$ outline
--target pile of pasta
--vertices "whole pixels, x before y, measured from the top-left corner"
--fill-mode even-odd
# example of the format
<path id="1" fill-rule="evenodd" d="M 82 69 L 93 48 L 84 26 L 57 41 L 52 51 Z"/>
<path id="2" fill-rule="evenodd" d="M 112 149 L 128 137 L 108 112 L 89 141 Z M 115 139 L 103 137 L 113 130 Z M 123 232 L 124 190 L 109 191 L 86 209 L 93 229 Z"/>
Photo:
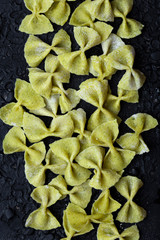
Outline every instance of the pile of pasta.
<path id="1" fill-rule="evenodd" d="M 138 240 L 140 236 L 136 224 L 146 218 L 146 211 L 134 202 L 134 197 L 143 184 L 141 180 L 134 176 L 123 176 L 124 170 L 136 156 L 148 152 L 148 148 L 142 137 L 142 133 L 156 127 L 158 123 L 153 117 L 145 113 L 136 113 L 128 118 L 124 123 L 132 130 L 119 137 L 119 125 L 122 121 L 118 115 L 121 109 L 121 100 L 130 103 L 137 103 L 139 99 L 138 91 L 143 85 L 145 81 L 145 75 L 134 67 L 135 52 L 133 47 L 125 44 L 122 38 L 132 38 L 138 36 L 141 32 L 143 25 L 135 20 L 127 17 L 133 6 L 133 0 L 92 0 L 85 0 L 71 13 L 70 7 L 66 0 L 24 0 L 26 7 L 32 12 L 23 19 L 20 27 L 20 31 L 30 34 L 24 47 L 25 59 L 29 66 L 29 82 L 20 79 L 16 80 L 14 92 L 15 101 L 3 106 L 0 110 L 0 117 L 2 121 L 12 127 L 6 135 L 3 142 L 4 154 L 11 154 L 17 152 L 24 152 L 25 168 L 25 174 L 29 183 L 35 187 L 31 196 L 41 206 L 31 213 L 26 221 L 26 227 L 42 230 L 49 230 L 60 227 L 60 223 L 48 208 L 68 196 L 70 201 L 63 215 L 63 225 L 66 235 L 64 239 L 69 240 L 73 237 L 89 232 L 94 228 L 93 223 L 98 224 L 97 236 L 98 240 L 124 239 L 129 240 Z M 55 31 L 51 22 L 63 26 L 68 20 L 70 16 L 69 25 L 73 25 L 73 35 L 80 50 L 72 51 L 70 37 L 65 30 L 61 29 L 53 35 L 53 41 L 49 44 L 43 42 L 37 35 Z M 71 74 L 92 76 L 82 82 L 77 90 L 71 88 L 65 89 L 64 84 L 69 84 Z M 109 84 L 113 76 L 118 71 L 125 71 L 117 86 L 117 95 L 113 95 Z M 87 120 L 85 110 L 77 107 L 81 99 L 93 106 L 95 110 Z M 93 188 L 101 191 L 99 197 L 94 201 L 89 216 L 85 210 L 91 199 Z M 120 234 L 115 225 L 113 215 L 117 211 L 116 220 L 122 223 L 134 223 Z M 127 200 L 124 205 L 113 199 L 110 192 L 112 186 Z M 91 55 L 88 59 L 85 52 L 100 44 L 103 53 L 99 56 Z M 109 24 L 116 18 L 123 18 L 116 34 L 112 33 L 113 27 Z M 46 185 L 46 173 L 48 169 L 57 176 Z M 57 137 L 50 145 L 48 152 L 43 140 L 48 137 Z M 48 128 L 41 116 L 51 120 Z M 44 62 L 44 69 L 37 68 L 41 62 Z"/>

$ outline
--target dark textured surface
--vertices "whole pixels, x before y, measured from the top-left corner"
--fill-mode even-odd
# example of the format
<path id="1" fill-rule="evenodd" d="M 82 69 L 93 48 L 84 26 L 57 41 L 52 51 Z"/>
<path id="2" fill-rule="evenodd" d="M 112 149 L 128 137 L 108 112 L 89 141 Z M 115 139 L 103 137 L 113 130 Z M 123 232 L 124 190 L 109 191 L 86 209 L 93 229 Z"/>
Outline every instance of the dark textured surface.
<path id="1" fill-rule="evenodd" d="M 0 240 L 57 240 L 65 236 L 62 228 L 50 231 L 37 231 L 24 227 L 25 221 L 28 216 L 38 205 L 31 199 L 30 195 L 32 188 L 25 179 L 23 154 L 4 155 L 2 148 L 2 140 L 10 127 L 0 122 Z M 147 80 L 140 92 L 140 102 L 137 104 L 122 104 L 122 110 L 120 114 L 123 120 L 137 112 L 145 112 L 150 114 L 160 120 L 160 33 L 160 0 L 135 0 L 134 7 L 130 16 L 142 22 L 145 26 L 142 35 L 134 39 L 125 41 L 134 46 L 136 53 L 135 66 L 146 74 Z M 27 35 L 19 32 L 18 27 L 23 17 L 28 13 L 25 8 L 22 0 L 0 0 L 0 107 L 9 102 L 14 100 L 13 94 L 14 84 L 17 77 L 27 80 L 27 65 L 23 56 L 23 50 Z M 143 187 L 136 196 L 135 201 L 146 209 L 148 213 L 148 217 L 142 222 L 138 224 L 141 235 L 141 240 L 160 240 L 160 159 L 160 127 L 143 134 L 144 139 L 151 151 L 147 154 L 141 156 L 137 156 L 129 167 L 125 170 L 125 175 L 129 174 L 134 175 L 142 179 L 144 183 Z M 60 222 L 62 213 L 66 206 L 68 200 L 64 201 L 60 201 L 55 205 L 51 209 Z M 96 230 L 74 239 L 96 240 Z M 73 75 L 71 81 L 71 86 L 78 89 L 78 84 L 86 78 L 81 77 L 77 77 Z M 80 106 L 83 106 L 87 112 L 91 112 L 92 110 L 89 104 L 80 103 Z M 54 33 L 41 37 L 49 43 L 50 43 Z M 71 33 L 71 28 L 66 24 L 65 28 L 70 35 Z M 70 4 L 74 7 L 79 1 Z M 118 226 L 122 229 L 125 225 Z M 121 200 L 118 194 L 117 199 Z"/>

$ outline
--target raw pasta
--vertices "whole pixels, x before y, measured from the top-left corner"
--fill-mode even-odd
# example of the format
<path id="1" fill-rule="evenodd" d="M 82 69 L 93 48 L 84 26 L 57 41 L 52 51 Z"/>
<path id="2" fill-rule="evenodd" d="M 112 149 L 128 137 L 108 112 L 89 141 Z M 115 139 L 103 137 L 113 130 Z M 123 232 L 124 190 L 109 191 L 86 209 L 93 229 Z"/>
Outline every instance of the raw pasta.
<path id="1" fill-rule="evenodd" d="M 133 203 L 133 199 L 138 191 L 142 186 L 143 184 L 141 180 L 136 177 L 131 176 L 127 176 L 120 179 L 120 180 L 115 186 L 118 192 L 120 192 L 121 195 L 127 199 L 127 201 L 118 213 L 116 220 L 127 223 L 136 223 L 142 221 L 146 216 L 146 212 L 143 208 L 139 206 L 134 202 Z"/>
<path id="2" fill-rule="evenodd" d="M 35 35 L 51 32 L 53 32 L 53 27 L 49 20 L 43 13 L 47 12 L 48 10 L 51 6 L 54 1 L 55 0 L 34 0 L 34 2 L 30 0 L 24 0 L 26 7 L 33 13 L 31 14 L 26 16 L 23 20 L 19 28 L 20 31 L 23 32 L 30 34 L 37 34 Z"/>
<path id="3" fill-rule="evenodd" d="M 42 230 L 50 230 L 54 228 L 60 227 L 60 223 L 58 221 L 52 214 L 48 208 L 54 204 L 60 199 L 61 195 L 58 190 L 57 190 L 53 187 L 45 185 L 37 188 L 32 191 L 31 197 L 37 202 L 41 204 L 40 208 L 31 213 L 26 221 L 26 222 L 25 226 L 35 228 L 33 229 Z"/>
<path id="4" fill-rule="evenodd" d="M 28 182 L 35 187 L 31 196 L 41 206 L 30 214 L 26 222 L 26 227 L 42 230 L 50 230 L 61 226 L 48 208 L 60 200 L 69 197 L 69 203 L 63 214 L 63 225 L 66 235 L 62 240 L 71 240 L 73 236 L 78 236 L 89 232 L 94 228 L 93 223 L 99 224 L 97 234 L 97 240 L 140 240 L 139 232 L 136 224 L 119 233 L 114 223 L 114 219 L 112 213 L 118 211 L 116 220 L 123 223 L 136 223 L 142 221 L 146 216 L 146 211 L 136 204 L 133 200 L 138 190 L 143 184 L 141 180 L 132 176 L 122 176 L 126 168 L 132 161 L 136 154 L 141 154 L 149 151 L 141 135 L 144 132 L 156 127 L 158 123 L 156 119 L 145 113 L 137 113 L 128 118 L 125 123 L 133 132 L 119 136 L 119 125 L 121 121 L 118 115 L 121 109 L 121 100 L 130 103 L 137 103 L 139 99 L 139 90 L 145 82 L 145 75 L 134 67 L 135 51 L 131 45 L 126 45 L 122 38 L 132 38 L 138 36 L 141 32 L 143 25 L 137 21 L 126 17 L 133 7 L 133 0 L 92 0 L 85 0 L 71 13 L 70 2 L 75 2 L 75 0 L 24 0 L 26 6 L 32 13 L 26 16 L 19 27 L 20 31 L 30 34 L 24 48 L 25 57 L 29 67 L 29 83 L 20 79 L 16 80 L 14 95 L 17 102 L 10 103 L 0 109 L 0 117 L 4 123 L 13 126 L 6 135 L 3 142 L 4 153 L 9 154 L 17 152 L 24 152 L 25 166 L 25 172 Z M 66 24 L 71 14 L 69 24 L 74 26 L 73 33 L 78 49 L 71 51 L 71 39 L 69 35 L 70 30 L 66 28 L 67 32 L 61 28 L 52 37 L 53 41 L 50 45 L 34 35 L 38 35 L 54 31 L 52 23 L 62 26 Z M 117 96 L 113 94 L 110 85 L 113 75 L 118 71 L 125 71 L 117 86 Z M 89 77 L 79 85 L 79 89 L 69 88 L 72 83 L 72 74 L 79 75 L 89 75 Z M 112 198 L 110 191 L 113 186 L 127 200 L 124 205 Z M 94 110 L 88 118 L 81 105 L 82 100 L 93 106 Z M 109 22 L 113 22 L 115 18 L 122 18 L 122 22 L 118 29 L 117 34 L 112 33 L 113 29 Z M 48 170 L 55 174 L 52 180 L 46 184 Z M 92 200 L 92 188 L 99 191 L 96 200 Z M 92 54 L 92 49 L 96 46 L 102 50 L 98 55 Z M 51 138 L 49 146 L 40 140 Z M 42 120 L 41 115 L 50 120 L 48 124 Z M 91 209 L 91 214 L 87 215 L 86 206 Z M 88 49 L 91 53 L 88 58 Z M 28 146 L 28 141 L 33 144 Z M 90 207 L 89 201 L 93 202 Z M 121 148 L 117 147 L 117 142 Z M 43 69 L 39 68 L 44 65 Z"/>

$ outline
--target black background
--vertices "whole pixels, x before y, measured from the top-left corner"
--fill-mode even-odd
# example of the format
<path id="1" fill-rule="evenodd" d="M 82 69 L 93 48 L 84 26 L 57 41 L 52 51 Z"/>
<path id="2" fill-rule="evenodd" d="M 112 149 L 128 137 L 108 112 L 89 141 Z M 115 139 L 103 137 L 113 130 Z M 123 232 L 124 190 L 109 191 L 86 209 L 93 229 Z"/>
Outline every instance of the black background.
<path id="1" fill-rule="evenodd" d="M 62 228 L 50 231 L 37 231 L 24 227 L 26 219 L 30 213 L 39 206 L 31 199 L 30 194 L 33 188 L 29 184 L 25 178 L 24 171 L 24 166 L 23 153 L 19 153 L 8 155 L 3 155 L 2 142 L 4 137 L 10 128 L 0 120 L 0 240 L 52 240 L 59 240 L 65 236 Z M 141 70 L 146 75 L 147 79 L 145 84 L 140 91 L 140 102 L 137 104 L 129 104 L 123 103 L 120 115 L 123 121 L 131 115 L 138 112 L 145 112 L 150 114 L 160 120 L 160 23 L 160 0 L 135 0 L 133 9 L 129 16 L 141 21 L 145 26 L 142 35 L 130 40 L 125 40 L 125 42 L 130 44 L 136 49 L 135 67 Z M 0 107 L 14 100 L 14 84 L 17 77 L 23 79 L 28 80 L 28 71 L 23 52 L 25 42 L 28 36 L 18 31 L 21 21 L 28 12 L 25 7 L 22 0 L 0 0 Z M 142 222 L 138 224 L 141 236 L 140 240 L 160 240 L 160 139 L 160 128 L 159 127 L 143 134 L 144 139 L 150 149 L 149 153 L 137 156 L 131 164 L 125 171 L 124 175 L 129 174 L 141 178 L 145 184 L 135 197 L 135 201 L 147 210 L 148 214 L 147 218 Z M 63 211 L 67 205 L 68 199 L 56 203 L 51 209 L 60 222 Z M 77 89 L 79 85 L 86 77 L 72 75 L 70 86 Z M 85 235 L 74 238 L 81 240 L 96 240 L 96 230 Z M 84 108 L 89 115 L 94 109 L 88 104 L 82 102 L 78 105 Z M 55 33 L 51 33 L 40 37 L 50 44 Z M 88 55 L 92 54 L 101 54 L 101 47 L 97 47 L 87 53 Z M 65 23 L 64 29 L 70 34 L 73 41 L 72 27 Z M 116 80 L 118 81 L 120 75 L 118 72 L 111 84 L 115 93 Z M 70 2 L 72 10 L 82 1 Z M 123 202 L 123 200 L 113 189 L 112 191 L 117 200 Z M 116 30 L 119 25 L 120 21 L 116 19 L 114 25 Z M 126 226 L 116 223 L 120 231 Z M 120 127 L 122 133 L 126 129 L 122 123 Z M 93 191 L 93 199 L 97 196 L 97 192 Z M 78 46 L 73 42 L 73 49 L 77 49 Z M 48 180 L 52 177 L 51 173 L 47 173 Z M 47 139 L 47 144 L 54 139 Z M 60 28 L 55 25 L 54 26 L 56 31 Z M 90 204 L 87 211 L 90 212 Z"/>

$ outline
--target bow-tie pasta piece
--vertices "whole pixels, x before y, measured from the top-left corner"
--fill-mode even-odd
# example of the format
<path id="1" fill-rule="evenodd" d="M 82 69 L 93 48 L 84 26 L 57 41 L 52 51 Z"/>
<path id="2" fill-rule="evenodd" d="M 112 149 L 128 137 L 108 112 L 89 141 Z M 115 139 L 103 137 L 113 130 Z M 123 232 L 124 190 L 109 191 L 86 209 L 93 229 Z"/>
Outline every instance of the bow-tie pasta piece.
<path id="1" fill-rule="evenodd" d="M 120 105 L 122 100 L 123 101 L 124 101 L 128 103 L 137 103 L 139 100 L 139 95 L 137 90 L 132 90 L 130 91 L 119 88 L 118 89 L 118 96 L 113 95 L 110 93 L 108 93 L 108 95 L 107 100 L 105 104 L 105 108 L 117 115 L 120 111 L 121 105 Z"/>
<path id="2" fill-rule="evenodd" d="M 96 22 L 95 22 L 92 28 L 99 34 L 101 38 L 101 42 L 105 41 L 110 35 L 113 29 L 114 28 L 110 25 L 103 22 L 98 21 Z"/>
<path id="3" fill-rule="evenodd" d="M 26 61 L 30 67 L 37 67 L 42 61 L 50 52 L 51 50 L 51 46 L 47 44 L 37 37 L 32 35 L 30 35 L 26 42 L 24 50 L 25 56 Z"/>
<path id="4" fill-rule="evenodd" d="M 45 104 L 43 98 L 34 91 L 29 83 L 23 80 L 19 79 L 17 79 L 15 84 L 14 95 L 14 96 L 17 101 L 18 102 L 14 103 L 13 102 L 6 105 L 0 109 L 0 117 L 2 120 L 4 122 L 9 125 L 14 126 L 18 126 L 22 127 L 23 125 L 23 118 L 25 110 L 23 109 L 23 105 L 24 106 L 30 110 L 37 109 L 39 109 L 45 106 Z"/>
<path id="5" fill-rule="evenodd" d="M 4 153 L 7 154 L 11 154 L 17 152 L 25 152 L 25 161 L 30 164 L 39 164 L 44 159 L 45 155 L 46 152 L 44 143 L 42 142 L 37 143 L 32 145 L 29 147 L 26 146 L 26 138 L 23 130 L 19 127 L 12 127 L 6 135 L 3 141 L 3 145 Z"/>
<path id="6" fill-rule="evenodd" d="M 121 234 L 118 231 L 115 225 L 109 224 L 101 223 L 98 228 L 97 235 L 97 239 L 100 240 L 132 240 L 139 240 L 140 238 L 139 231 L 136 225 L 130 227 L 125 229 Z"/>
<path id="7" fill-rule="evenodd" d="M 113 143 L 115 142 L 118 136 L 119 131 L 118 126 L 117 120 L 113 120 L 115 121 L 109 121 L 100 125 L 92 132 L 91 137 L 91 143 L 92 143 L 99 146 L 108 147 L 109 149 L 105 157 L 103 166 L 105 170 L 106 169 L 112 169 L 112 170 L 120 172 L 121 171 L 128 166 L 134 157 L 135 155 L 135 151 L 125 150 L 114 147 Z"/>
<path id="8" fill-rule="evenodd" d="M 114 19 L 114 17 L 110 3 L 108 0 L 96 0 L 94 1 L 85 1 L 78 6 L 73 13 L 70 20 L 70 24 L 76 26 L 88 26 L 93 27 L 95 19 L 97 19 L 101 21 L 113 21 Z"/>
<path id="9" fill-rule="evenodd" d="M 116 181 L 117 183 L 121 176 L 121 175 L 117 173 L 117 172 L 110 169 L 104 169 L 103 167 L 103 163 L 105 152 L 105 151 L 103 148 L 94 146 L 86 149 L 79 153 L 79 154 L 76 158 L 76 162 L 86 169 L 95 169 L 94 171 L 94 175 L 91 179 L 89 185 L 90 183 L 90 186 L 95 188 L 96 189 L 104 189 L 109 188 L 115 185 Z"/>
<path id="10" fill-rule="evenodd" d="M 133 4 L 133 0 L 125 0 L 119 1 L 120 0 L 115 0 L 111 2 L 112 7 L 113 11 L 115 17 L 122 18 L 122 23 L 119 28 L 116 34 L 122 38 L 127 38 L 125 39 L 133 38 L 141 34 L 141 30 L 143 29 L 143 25 L 139 22 L 133 19 L 128 18 L 126 17 L 128 14 L 132 9 Z"/>
<path id="11" fill-rule="evenodd" d="M 113 147 L 113 143 L 115 142 L 117 138 L 119 133 L 119 129 L 118 125 L 117 120 L 112 120 L 114 121 L 109 121 L 100 125 L 92 132 L 91 139 L 92 143 L 98 146 L 108 147 L 111 148 Z"/>
<path id="12" fill-rule="evenodd" d="M 88 232 L 92 230 L 93 228 L 93 226 L 91 222 L 98 223 L 105 222 L 109 224 L 112 224 L 113 222 L 113 216 L 110 214 L 92 213 L 91 215 L 87 215 L 84 209 L 83 209 L 79 206 L 72 203 L 70 203 L 67 208 L 66 211 L 68 221 L 68 225 L 70 225 L 70 226 L 75 232 L 79 232 L 85 230 L 83 229 L 88 229 Z"/>
<path id="13" fill-rule="evenodd" d="M 80 101 L 80 99 L 78 95 L 77 96 L 77 91 L 74 89 L 68 88 L 70 89 L 65 90 L 62 85 L 61 87 L 58 86 L 54 86 L 53 90 L 52 88 L 53 95 L 49 98 L 48 99 L 44 98 L 44 99 L 46 106 L 43 108 L 38 110 L 30 111 L 31 112 L 37 115 L 48 116 L 53 118 L 57 117 L 57 114 L 58 106 L 60 106 L 61 113 L 63 113 L 63 114 L 70 111 L 77 106 L 77 105 Z"/>
<path id="14" fill-rule="evenodd" d="M 65 1 L 67 0 L 55 0 L 51 7 L 45 14 L 52 22 L 62 26 L 66 23 L 69 17 L 71 11 L 70 8 L 69 4 Z M 68 0 L 71 1 L 76 1 L 74 0 Z"/>
<path id="15" fill-rule="evenodd" d="M 80 144 L 78 139 L 76 138 L 67 138 L 65 139 L 60 140 L 53 142 L 55 143 L 50 144 L 50 149 L 51 147 L 52 152 L 58 160 L 59 159 L 66 163 L 65 168 L 64 176 L 66 181 L 68 185 L 73 186 L 80 185 L 83 183 L 90 177 L 91 173 L 90 171 L 84 168 L 76 163 L 74 163 L 74 161 L 80 150 Z"/>
<path id="16" fill-rule="evenodd" d="M 61 89 L 61 94 L 59 98 L 59 103 L 61 111 L 63 114 L 70 111 L 77 106 L 80 101 L 80 99 L 78 95 L 76 90 L 70 88 L 65 91 L 62 91 Z"/>
<path id="17" fill-rule="evenodd" d="M 92 207 L 91 211 L 91 215 L 90 218 L 91 216 L 91 221 L 94 223 L 98 224 L 103 223 L 109 224 L 113 224 L 113 216 L 112 214 L 108 214 L 102 213 L 104 214 L 96 212 L 94 208 Z"/>
<path id="18" fill-rule="evenodd" d="M 90 137 L 91 133 L 90 131 L 85 130 L 86 121 L 87 119 L 86 120 L 86 115 L 85 111 L 81 108 L 79 108 L 79 109 L 71 111 L 70 113 L 69 111 L 69 114 L 71 117 L 73 121 L 74 125 L 74 132 L 80 135 L 77 136 L 78 140 L 79 139 L 81 146 L 81 151 L 88 147 L 92 146 L 91 145 Z"/>
<path id="19" fill-rule="evenodd" d="M 105 101 L 108 90 L 108 83 L 109 82 L 105 81 L 100 82 L 92 79 L 89 79 L 80 84 L 80 90 L 78 92 L 79 96 L 85 101 L 93 105 L 94 106 L 99 107 L 100 104 L 102 107 Z"/>
<path id="20" fill-rule="evenodd" d="M 104 81 L 102 80 L 109 80 L 111 76 L 115 73 L 115 69 L 113 68 L 108 68 L 108 66 L 106 62 L 105 60 L 104 62 L 103 56 L 91 56 L 89 63 L 89 69 L 90 67 L 89 72 L 98 78 L 94 79 L 102 82 Z"/>
<path id="21" fill-rule="evenodd" d="M 30 35 L 26 42 L 24 50 L 25 56 L 25 58 L 29 66 L 35 68 L 33 67 L 37 67 L 47 56 L 51 51 L 52 50 L 58 55 L 66 52 L 70 52 L 71 50 L 71 43 L 69 35 L 62 29 L 55 34 L 51 45 L 49 45 L 47 44 L 37 37 L 32 35 Z"/>
<path id="22" fill-rule="evenodd" d="M 49 73 L 55 73 L 55 80 L 58 80 L 64 83 L 69 83 L 70 73 L 64 69 L 62 65 L 60 63 L 57 56 L 55 56 L 51 54 L 49 54 L 46 59 L 45 62 L 45 71 Z"/>
<path id="23" fill-rule="evenodd" d="M 15 97 L 16 99 L 19 103 L 20 104 L 26 107 L 27 109 L 32 110 L 39 109 L 45 106 L 45 104 L 43 98 L 38 94 L 34 91 L 30 83 L 27 82 L 20 79 L 18 79 L 16 80 L 15 91 Z"/>
<path id="24" fill-rule="evenodd" d="M 121 179 L 115 186 L 117 190 L 123 197 L 127 199 L 127 201 L 118 213 L 116 220 L 127 223 L 136 223 L 142 221 L 146 216 L 146 212 L 143 208 L 139 206 L 135 203 L 134 204 L 133 199 L 138 191 L 143 185 L 142 181 L 136 177 L 128 176 L 121 178 Z"/>
<path id="25" fill-rule="evenodd" d="M 82 151 L 87 148 L 93 145 L 92 143 L 91 145 L 91 139 L 90 141 L 91 133 L 92 132 L 85 130 L 83 137 L 82 135 L 78 135 L 77 138 L 79 139 L 81 146 L 80 150 Z"/>
<path id="26" fill-rule="evenodd" d="M 22 129 L 18 127 L 13 127 L 6 135 L 3 144 L 4 154 L 9 154 L 17 152 L 25 152 L 24 156 L 25 162 L 25 172 L 26 178 L 30 184 L 31 184 L 36 187 L 39 186 L 44 185 L 45 181 L 45 173 L 47 169 L 51 170 L 52 171 L 54 167 L 54 172 L 55 170 L 54 166 L 52 166 L 52 161 L 54 160 L 46 160 L 46 164 L 45 167 L 42 163 L 45 157 L 46 151 L 45 146 L 43 142 L 36 143 L 32 145 L 29 147 L 26 146 L 26 138 Z"/>
<path id="27" fill-rule="evenodd" d="M 126 70 L 125 74 L 124 74 L 119 82 L 118 87 L 123 89 L 126 90 L 136 90 L 140 89 L 143 85 L 145 81 L 145 77 L 143 73 L 138 70 L 133 69 L 134 60 L 135 54 L 134 48 L 132 46 L 128 45 L 125 45 L 121 47 L 108 54 L 104 60 L 108 66 L 113 68 L 117 70 Z"/>
<path id="28" fill-rule="evenodd" d="M 64 199 L 68 194 L 71 202 L 80 206 L 83 208 L 86 208 L 91 198 L 92 192 L 92 190 L 90 186 L 89 185 L 89 180 L 84 183 L 81 185 L 73 187 L 71 190 L 68 190 L 66 181 L 64 179 L 61 175 L 59 175 L 50 182 L 49 185 L 54 187 L 55 188 L 61 193 L 62 197 L 60 198 Z"/>
<path id="29" fill-rule="evenodd" d="M 54 229 L 60 227 L 60 223 L 58 221 L 52 214 L 48 208 L 54 204 L 60 199 L 61 195 L 58 190 L 51 186 L 45 185 L 46 186 L 41 186 L 33 190 L 31 196 L 36 202 L 41 204 L 40 208 L 31 213 L 26 221 L 26 222 L 25 226 L 33 228 L 37 230 L 49 230 Z"/>
<path id="30" fill-rule="evenodd" d="M 26 16 L 23 20 L 19 28 L 20 31 L 28 34 L 39 35 L 37 34 L 42 34 L 50 32 L 53 32 L 53 27 L 48 18 L 41 13 L 46 13 L 51 6 L 54 1 L 55 0 L 36 0 L 33 2 L 32 2 L 29 0 L 24 0 L 26 7 L 33 13 L 31 14 Z"/>
<path id="31" fill-rule="evenodd" d="M 91 199 L 92 193 L 92 189 L 89 184 L 89 180 L 88 180 L 82 184 L 78 186 L 75 186 L 70 192 L 70 201 L 75 204 L 81 206 L 82 208 L 86 208 Z"/>
<path id="32" fill-rule="evenodd" d="M 47 153 L 45 161 L 46 161 L 47 168 L 51 170 L 54 173 L 60 175 L 58 174 L 63 175 L 65 174 L 65 170 L 67 166 L 67 163 L 62 159 L 56 157 L 58 156 L 54 156 L 56 155 L 52 152 L 51 148 L 50 148 Z"/>
<path id="33" fill-rule="evenodd" d="M 59 94 L 56 94 L 52 95 L 49 99 L 45 98 L 44 97 L 44 101 L 46 105 L 45 107 L 37 110 L 35 110 L 29 111 L 32 113 L 39 116 L 46 116 L 50 117 L 55 118 L 58 116 L 57 114 L 59 103 L 59 99 L 60 95 Z"/>
<path id="34" fill-rule="evenodd" d="M 69 115 L 65 115 L 59 116 L 53 119 L 51 123 L 49 128 L 47 128 L 43 121 L 37 117 L 36 117 L 33 115 L 28 113 L 24 113 L 23 124 L 24 131 L 26 135 L 30 142 L 37 142 L 47 137 L 52 136 L 63 138 L 69 137 L 72 136 L 74 129 L 73 121 Z"/>
<path id="35" fill-rule="evenodd" d="M 60 62 L 64 67 L 65 68 L 72 73 L 79 75 L 88 75 L 89 70 L 88 61 L 85 55 L 85 51 L 86 51 L 95 46 L 101 43 L 101 38 L 99 34 L 94 30 L 90 28 L 86 27 L 74 27 L 74 36 L 76 41 L 80 47 L 80 50 L 68 53 L 65 53 L 58 56 Z M 67 58 L 67 62 L 66 60 Z"/>
<path id="36" fill-rule="evenodd" d="M 98 80 L 103 81 L 101 80 L 106 79 L 110 80 L 111 79 L 113 74 L 115 74 L 117 70 L 112 66 L 111 61 L 108 61 L 106 57 L 108 54 L 125 45 L 125 44 L 121 39 L 121 38 L 116 35 L 111 33 L 110 36 L 101 43 L 103 52 L 103 55 L 99 56 L 92 56 L 90 59 L 90 70 L 89 70 L 93 75 L 98 77 L 97 81 Z M 105 31 L 102 29 L 101 27 L 102 31 Z M 96 25 L 98 23 L 97 21 Z"/>
<path id="37" fill-rule="evenodd" d="M 71 203 L 72 204 L 69 204 L 67 208 L 67 212 L 68 220 L 71 226 L 74 230 L 78 232 L 83 230 L 83 229 L 87 227 L 88 231 L 88 232 L 92 230 L 93 229 L 93 225 L 91 223 L 90 216 L 87 216 L 86 212 L 80 207 L 76 205 Z"/>
<path id="38" fill-rule="evenodd" d="M 126 125 L 134 131 L 139 134 L 140 133 L 145 132 L 143 131 L 147 131 L 154 128 L 158 125 L 158 121 L 150 115 L 145 113 L 138 113 L 133 115 L 125 121 Z"/>
<path id="39" fill-rule="evenodd" d="M 124 46 L 125 44 L 120 37 L 119 37 L 115 34 L 111 33 L 109 37 L 105 41 L 101 43 L 103 52 L 103 55 L 107 55 L 120 47 Z"/>
<path id="40" fill-rule="evenodd" d="M 82 108 L 78 108 L 80 109 L 74 110 L 69 113 L 74 123 L 74 132 L 79 134 L 82 135 L 84 134 L 86 121 L 87 120 L 86 117 L 86 113 Z"/>
<path id="41" fill-rule="evenodd" d="M 119 148 L 115 148 L 114 146 L 110 148 L 107 153 L 104 160 L 104 169 L 111 169 L 115 171 L 121 171 L 127 167 L 131 162 L 134 158 L 136 154 L 136 152 L 134 151 L 121 149 Z"/>
<path id="42" fill-rule="evenodd" d="M 85 1 L 79 5 L 75 10 L 72 15 L 70 20 L 70 24 L 76 26 L 82 26 L 80 27 L 86 26 L 96 30 L 101 37 L 101 41 L 105 41 L 109 36 L 113 29 L 113 27 L 103 22 L 98 21 L 94 23 L 95 19 L 94 12 L 98 17 L 98 14 L 101 19 L 103 8 L 99 7 L 102 5 L 106 5 L 107 4 L 101 1 Z M 110 18 L 110 16 L 105 13 L 106 14 L 102 16 L 105 18 Z M 108 8 L 109 12 L 111 11 Z"/>
<path id="43" fill-rule="evenodd" d="M 45 173 L 48 168 L 49 167 L 44 166 L 42 163 L 42 162 L 44 159 L 38 164 L 33 164 L 35 163 L 30 164 L 26 163 L 25 166 L 25 175 L 28 182 L 35 187 L 43 186 L 45 183 L 46 176 Z"/>
<path id="44" fill-rule="evenodd" d="M 82 230 L 81 228 L 81 231 L 77 231 L 73 229 L 68 219 L 68 215 L 71 213 L 68 211 L 68 208 L 64 211 L 63 216 L 63 226 L 67 237 L 60 240 L 70 240 L 73 238 L 71 237 L 82 235 L 93 230 L 93 226 L 90 224 L 89 226 L 87 223 L 86 228 L 85 226 Z"/>
<path id="45" fill-rule="evenodd" d="M 109 189 L 107 189 L 103 191 L 102 192 L 96 201 L 93 203 L 92 208 L 94 208 L 94 211 L 99 213 L 108 214 L 109 214 L 116 211 L 121 207 L 121 204 L 115 200 L 111 197 Z"/>
<path id="46" fill-rule="evenodd" d="M 125 121 L 126 125 L 134 131 L 134 133 L 127 133 L 122 136 L 118 139 L 117 138 L 117 142 L 122 148 L 127 149 L 129 149 L 134 151 L 138 154 L 142 154 L 146 152 L 149 152 L 149 150 L 143 139 L 141 135 L 142 132 L 147 131 L 156 127 L 158 124 L 157 120 L 150 115 L 148 114 L 143 113 L 139 113 L 133 115 Z"/>
<path id="47" fill-rule="evenodd" d="M 108 83 L 106 80 L 102 81 L 101 82 L 97 80 L 90 79 L 88 80 L 87 80 L 80 85 L 80 90 L 77 92 L 80 98 L 85 101 L 91 104 L 96 107 L 97 107 L 97 109 L 91 116 L 88 122 L 88 124 L 87 128 L 89 131 L 93 131 L 96 127 L 103 123 L 117 118 L 115 115 L 106 109 L 104 108 L 104 104 L 107 98 L 108 90 Z"/>
<path id="48" fill-rule="evenodd" d="M 114 16 L 111 5 L 109 0 L 96 0 L 94 1 L 93 2 L 94 8 L 94 12 L 92 13 L 97 20 L 98 18 L 98 20 L 107 22 L 108 21 L 113 22 L 114 20 Z"/>
<path id="49" fill-rule="evenodd" d="M 75 10 L 72 14 L 72 16 L 71 16 L 69 24 L 75 26 L 89 26 L 93 28 L 94 24 L 95 17 L 92 13 L 94 9 L 94 3 L 91 1 L 85 0 L 87 1 L 82 2 Z"/>
<path id="50" fill-rule="evenodd" d="M 42 158 L 40 162 L 39 160 L 39 164 L 35 162 L 36 163 L 28 164 L 26 161 L 25 167 L 25 171 L 26 177 L 30 184 L 31 184 L 36 187 L 41 186 L 45 184 L 46 175 L 46 171 L 49 170 L 54 173 L 56 174 L 60 174 L 64 175 L 67 164 L 63 160 L 59 159 L 57 159 L 50 149 L 46 155 L 45 160 L 43 164 L 42 163 L 43 159 Z"/>
<path id="51" fill-rule="evenodd" d="M 22 106 L 21 106 L 17 103 L 11 102 L 0 108 L 0 119 L 6 124 L 12 126 L 22 127 L 23 125 L 23 119 L 24 111 L 25 111 Z"/>
<path id="52" fill-rule="evenodd" d="M 53 92 L 55 87 L 61 87 L 61 84 L 64 83 L 69 83 L 70 75 L 70 74 L 60 63 L 57 56 L 56 56 L 49 54 L 46 59 L 45 62 L 45 71 L 42 70 L 38 68 L 29 68 L 29 79 L 31 84 L 33 88 L 36 92 L 44 97 L 48 98 L 51 97 L 52 93 Z"/>

